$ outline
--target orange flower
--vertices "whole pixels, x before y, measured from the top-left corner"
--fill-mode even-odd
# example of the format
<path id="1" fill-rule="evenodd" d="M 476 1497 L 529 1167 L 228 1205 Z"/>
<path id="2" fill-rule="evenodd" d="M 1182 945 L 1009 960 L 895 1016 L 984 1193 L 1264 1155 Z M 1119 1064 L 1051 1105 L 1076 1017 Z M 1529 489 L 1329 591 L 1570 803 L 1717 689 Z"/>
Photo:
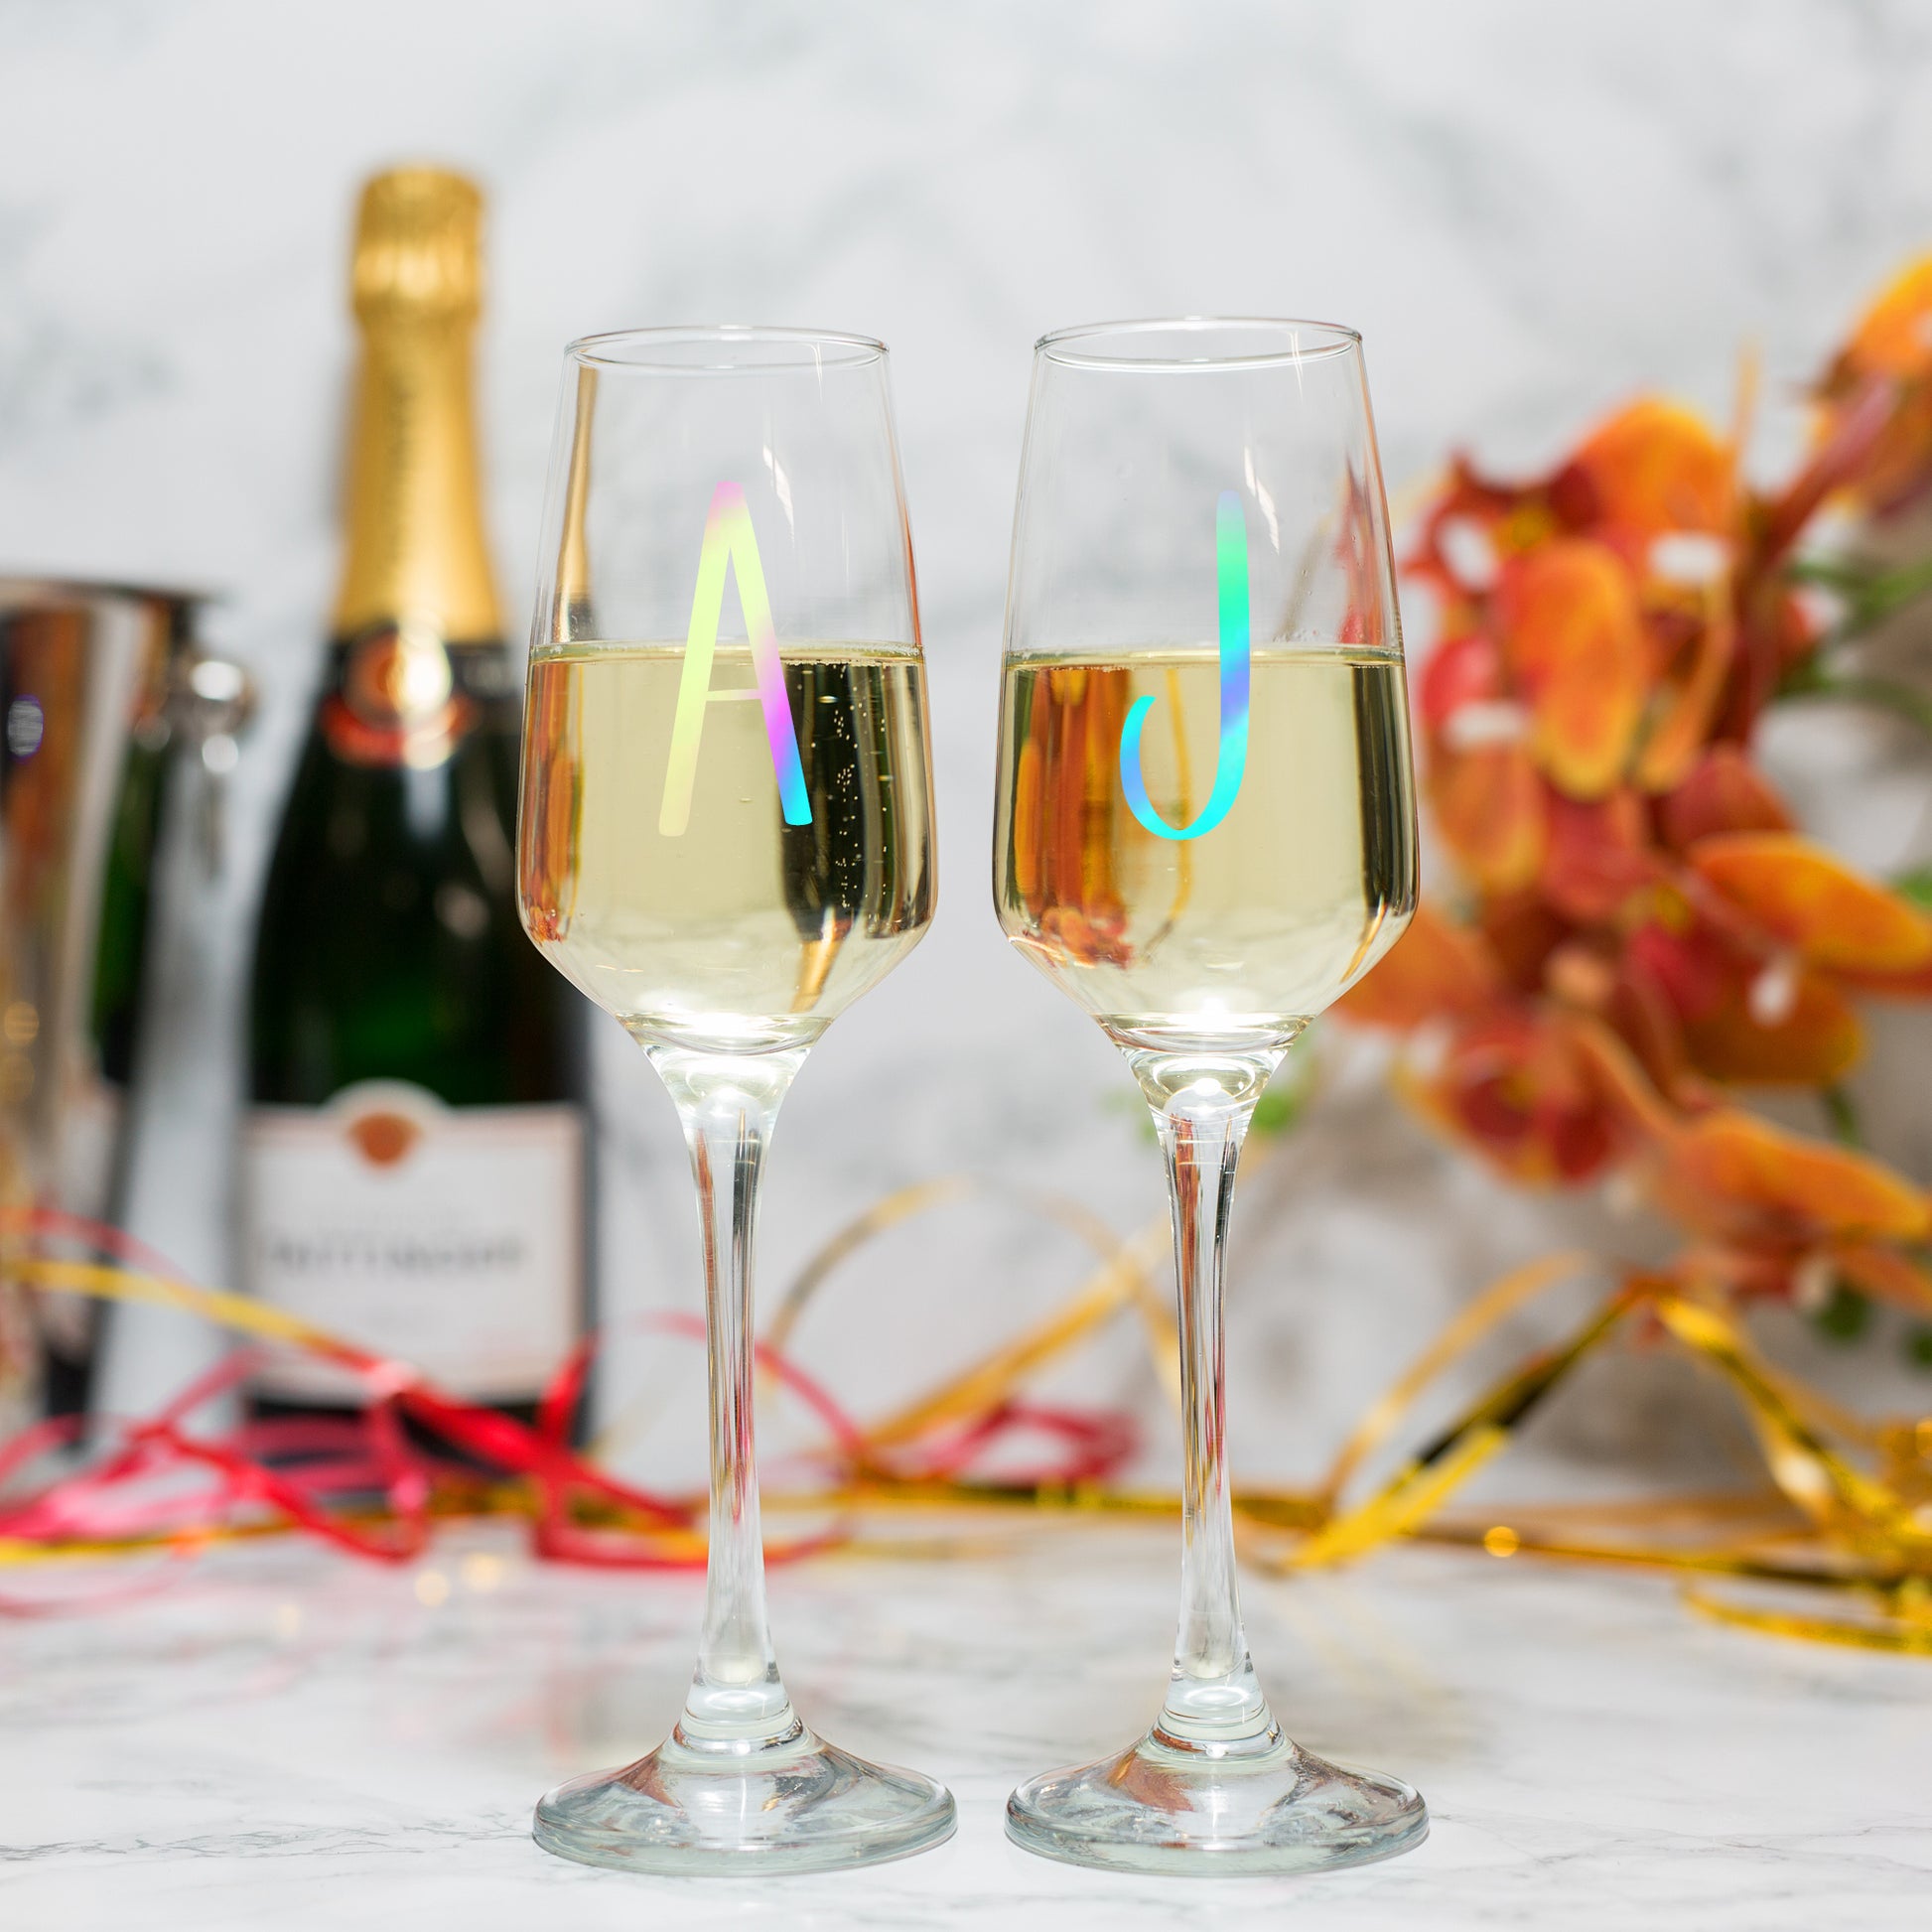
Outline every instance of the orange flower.
<path id="1" fill-rule="evenodd" d="M 1727 582 L 1707 587 L 1691 640 L 1667 670 L 1657 689 L 1635 773 L 1637 781 L 1648 793 L 1669 792 L 1684 780 L 1695 765 L 1709 737 L 1737 658 L 1737 633 Z"/>
<path id="2" fill-rule="evenodd" d="M 1628 1145 L 1619 1111 L 1573 1028 L 1559 1017 L 1499 1011 L 1456 1030 L 1434 1070 L 1404 1075 L 1414 1102 L 1509 1175 L 1530 1184 L 1574 1183 L 1595 1176 Z"/>
<path id="3" fill-rule="evenodd" d="M 1481 936 L 1445 918 L 1427 901 L 1421 904 L 1407 930 L 1378 966 L 1343 998 L 1337 1009 L 1360 1024 L 1408 1031 L 1434 1018 L 1462 1018 L 1485 1011 L 1502 993 L 1501 975 Z"/>
<path id="4" fill-rule="evenodd" d="M 1863 1031 L 1857 1016 L 1830 978 L 1801 969 L 1791 972 L 1787 989 L 1763 973 L 1734 972 L 1725 982 L 1721 999 L 1706 1014 L 1684 1020 L 1685 1050 L 1698 1071 L 1716 1080 L 1741 1085 L 1829 1086 L 1846 1076 L 1863 1055 Z"/>
<path id="5" fill-rule="evenodd" d="M 1440 756 L 1432 760 L 1428 791 L 1439 828 L 1477 885 L 1490 893 L 1510 893 L 1536 880 L 1547 848 L 1546 792 L 1527 750 L 1520 743 L 1477 747 L 1459 755 Z"/>
<path id="6" fill-rule="evenodd" d="M 1793 826 L 1781 800 L 1736 745 L 1719 744 L 1706 748 L 1675 788 L 1659 804 L 1657 825 L 1666 843 L 1679 852 L 1714 834 L 1724 832 L 1786 832 Z"/>
<path id="7" fill-rule="evenodd" d="M 1866 316 L 1823 386 L 1821 438 L 1803 469 L 1775 496 L 1754 496 L 1739 480 L 1736 448 L 1680 405 L 1645 398 L 1603 420 L 1550 476 L 1498 483 L 1456 458 L 1407 568 L 1439 593 L 1445 637 L 1416 686 L 1428 800 L 1472 901 L 1453 919 L 1437 904 L 1343 1006 L 1356 1019 L 1413 1035 L 1404 1089 L 1445 1131 L 1525 1182 L 1580 1182 L 1636 1159 L 1659 1205 L 1699 1241 L 1684 1265 L 1739 1294 L 1786 1292 L 1824 1266 L 1863 1291 L 1932 1310 L 1932 1269 L 1907 1249 L 1932 1239 L 1927 1196 L 1878 1161 L 1772 1127 L 1722 1101 L 1728 1085 L 1832 1086 L 1855 1064 L 1864 1044 L 1856 992 L 1932 998 L 1932 917 L 1805 839 L 1749 756 L 1756 721 L 1821 642 L 1786 564 L 1821 506 L 1836 493 L 1887 509 L 1932 482 L 1932 257 L 1904 272 Z"/>
<path id="8" fill-rule="evenodd" d="M 1539 765 L 1557 788 L 1577 799 L 1601 798 L 1623 774 L 1640 722 L 1649 679 L 1649 663 L 1632 580 L 1615 552 L 1586 539 L 1553 541 L 1505 568 L 1495 599 L 1507 660 L 1531 716 L 1531 745 Z"/>
<path id="9" fill-rule="evenodd" d="M 1909 973 L 1932 964 L 1932 920 L 1898 896 L 1863 877 L 1827 852 L 1793 833 L 1737 830 L 1697 841 L 1688 855 L 1692 870 L 1725 901 L 1772 938 L 1821 968 L 1878 976 Z"/>
<path id="10" fill-rule="evenodd" d="M 1932 1205 L 1924 1191 L 1869 1157 L 1793 1134 L 1739 1110 L 1723 1107 L 1672 1133 L 1659 1150 L 1654 1184 L 1676 1216 L 1694 1228 L 1732 1241 L 1816 1242 L 1825 1238 L 1921 1242 L 1932 1232 Z"/>
<path id="11" fill-rule="evenodd" d="M 1869 433 L 1850 437 L 1855 449 L 1829 482 L 1846 488 L 1867 509 L 1882 515 L 1919 494 L 1932 480 L 1932 255 L 1909 264 L 1875 299 L 1820 384 L 1820 452 L 1846 444 L 1849 432 L 1868 428 Z"/>
<path id="12" fill-rule="evenodd" d="M 1602 422 L 1576 452 L 1569 469 L 1587 486 L 1591 500 L 1588 522 L 1639 540 L 1675 531 L 1714 533 L 1728 532 L 1735 518 L 1734 454 L 1691 411 L 1660 399 L 1641 399 Z"/>
<path id="13" fill-rule="evenodd" d="M 1550 835 L 1539 883 L 1543 896 L 1558 912 L 1582 925 L 1615 921 L 1633 897 L 1656 878 L 1658 867 L 1649 843 L 1645 813 L 1638 795 L 1626 787 L 1591 804 L 1557 795 L 1550 800 Z"/>
<path id="14" fill-rule="evenodd" d="M 1853 374 L 1882 373 L 1901 380 L 1918 380 L 1932 373 L 1932 254 L 1912 262 L 1891 281 L 1865 313 L 1840 356 L 1837 366 Z"/>

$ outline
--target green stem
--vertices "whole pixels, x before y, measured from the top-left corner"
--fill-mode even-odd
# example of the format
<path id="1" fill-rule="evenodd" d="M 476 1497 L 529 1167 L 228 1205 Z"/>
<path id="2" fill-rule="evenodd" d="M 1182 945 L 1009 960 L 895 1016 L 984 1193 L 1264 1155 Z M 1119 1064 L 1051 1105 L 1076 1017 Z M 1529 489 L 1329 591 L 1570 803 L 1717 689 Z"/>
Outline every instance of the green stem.
<path id="1" fill-rule="evenodd" d="M 1855 1151 L 1862 1150 L 1864 1144 L 1855 1099 L 1844 1085 L 1836 1083 L 1822 1088 L 1820 1096 L 1829 1119 L 1834 1138 L 1842 1145 Z"/>
<path id="2" fill-rule="evenodd" d="M 1857 704 L 1887 712 L 1907 722 L 1928 738 L 1932 738 L 1932 695 L 1891 679 L 1860 674 L 1835 673 L 1812 665 L 1800 670 L 1784 683 L 1777 696 L 1782 700 L 1821 699 Z"/>
<path id="3" fill-rule="evenodd" d="M 1890 570 L 1876 570 L 1857 562 L 1821 558 L 1794 562 L 1786 573 L 1795 581 L 1819 585 L 1844 599 L 1848 609 L 1835 634 L 1842 639 L 1868 629 L 1932 589 L 1932 557 Z"/>

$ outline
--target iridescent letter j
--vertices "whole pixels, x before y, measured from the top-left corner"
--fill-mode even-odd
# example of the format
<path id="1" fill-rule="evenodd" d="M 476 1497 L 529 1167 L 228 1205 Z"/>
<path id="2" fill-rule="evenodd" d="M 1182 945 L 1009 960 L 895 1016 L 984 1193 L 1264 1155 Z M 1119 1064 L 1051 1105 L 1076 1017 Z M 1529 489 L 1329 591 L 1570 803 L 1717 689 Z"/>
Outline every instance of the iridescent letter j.
<path id="1" fill-rule="evenodd" d="M 1245 519 L 1238 494 L 1225 490 L 1218 498 L 1216 526 L 1218 601 L 1220 714 L 1218 758 L 1212 790 L 1199 815 L 1186 827 L 1170 827 L 1150 799 L 1142 771 L 1142 734 L 1155 697 L 1146 694 L 1136 701 L 1124 722 L 1120 747 L 1120 777 L 1130 808 L 1142 826 L 1157 837 L 1176 841 L 1196 839 L 1218 826 L 1230 810 L 1242 784 L 1248 749 L 1250 674 L 1250 605 Z"/>

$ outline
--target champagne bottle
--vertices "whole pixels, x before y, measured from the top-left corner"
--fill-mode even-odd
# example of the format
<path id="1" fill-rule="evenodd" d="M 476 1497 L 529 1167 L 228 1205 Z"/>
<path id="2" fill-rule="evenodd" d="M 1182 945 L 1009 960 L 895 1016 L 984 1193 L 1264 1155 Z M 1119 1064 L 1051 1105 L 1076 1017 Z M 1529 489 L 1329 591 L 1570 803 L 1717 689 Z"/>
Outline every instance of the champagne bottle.
<path id="1" fill-rule="evenodd" d="M 480 194 L 459 176 L 417 167 L 375 177 L 363 191 L 353 261 L 353 308 L 362 339 L 348 449 L 345 552 L 326 676 L 285 808 L 261 903 L 251 984 L 249 1101 L 241 1151 L 242 1273 L 255 1296 L 353 1341 L 416 1366 L 449 1391 L 526 1414 L 588 1317 L 588 1067 L 581 1004 L 522 935 L 513 897 L 518 704 L 485 547 L 475 435 L 471 349 L 480 306 Z M 253 1390 L 258 1410 L 342 1409 L 360 1399 L 352 1376 L 292 1352 L 264 1365 Z"/>

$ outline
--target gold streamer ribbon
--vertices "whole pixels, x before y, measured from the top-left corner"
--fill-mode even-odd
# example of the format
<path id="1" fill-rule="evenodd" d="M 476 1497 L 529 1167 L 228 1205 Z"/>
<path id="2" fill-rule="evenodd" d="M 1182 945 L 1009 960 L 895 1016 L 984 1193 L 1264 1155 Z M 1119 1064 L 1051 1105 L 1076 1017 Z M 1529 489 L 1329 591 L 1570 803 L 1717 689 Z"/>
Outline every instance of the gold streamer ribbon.
<path id="1" fill-rule="evenodd" d="M 1462 1310 L 1361 1417 L 1312 1490 L 1240 1488 L 1234 1502 L 1245 1556 L 1278 1575 L 1357 1560 L 1398 1538 L 1486 1550 L 1491 1556 L 1631 1567 L 1726 1579 L 1726 1592 L 1688 1583 L 1682 1596 L 1695 1613 L 1739 1629 L 1904 1654 L 1932 1656 L 1932 1416 L 1874 1423 L 1856 1418 L 1763 1360 L 1729 1311 L 1689 1293 L 1678 1277 L 1628 1272 L 1562 1340 L 1510 1368 L 1359 1502 L 1344 1508 L 1341 1495 L 1369 1460 L 1392 1442 L 1423 1392 L 1531 1302 L 1602 1264 L 1568 1252 L 1538 1260 L 1501 1278 Z M 1742 1406 L 1765 1459 L 1764 1489 L 1604 1505 L 1546 1504 L 1457 1516 L 1447 1507 L 1465 1483 L 1512 1444 L 1524 1423 L 1565 1385 L 1577 1367 L 1637 1322 L 1725 1381 Z M 1155 1272 L 1168 1239 L 1165 1219 L 1123 1242 L 1075 1203 L 1048 1196 L 1020 1196 L 1024 1204 L 1075 1233 L 1096 1255 L 1097 1266 L 1073 1293 L 1039 1319 L 919 1398 L 865 1428 L 853 1475 L 832 1487 L 769 1497 L 771 1507 L 1050 1511 L 1080 1520 L 1178 1512 L 1172 1494 L 1028 1487 L 973 1480 L 896 1478 L 887 1452 L 936 1430 L 973 1425 L 1010 1400 L 1017 1386 L 1135 1310 L 1165 1385 L 1174 1387 L 1173 1329 Z M 256 1301 L 121 1268 L 34 1258 L 13 1261 L 9 1272 L 32 1287 L 147 1302 L 199 1314 L 248 1334 L 354 1358 L 347 1344 Z M 781 1345 L 840 1265 L 888 1228 L 987 1190 L 963 1178 L 899 1190 L 842 1229 L 810 1260 L 781 1302 L 765 1341 Z M 133 1537 L 60 1546 L 0 1544 L 0 1565 L 144 1547 L 156 1540 Z M 1818 1614 L 1734 1591 L 1841 1592 L 1862 1599 L 1859 1615 Z M 528 1501 L 513 1483 L 480 1491 L 467 1507 L 523 1511 Z M 956 1554 L 976 1545 L 950 1537 L 919 1548 Z M 905 1549 L 904 1541 L 865 1538 L 863 1550 Z M 270 1534 L 274 1526 L 243 1526 L 217 1535 Z"/>

